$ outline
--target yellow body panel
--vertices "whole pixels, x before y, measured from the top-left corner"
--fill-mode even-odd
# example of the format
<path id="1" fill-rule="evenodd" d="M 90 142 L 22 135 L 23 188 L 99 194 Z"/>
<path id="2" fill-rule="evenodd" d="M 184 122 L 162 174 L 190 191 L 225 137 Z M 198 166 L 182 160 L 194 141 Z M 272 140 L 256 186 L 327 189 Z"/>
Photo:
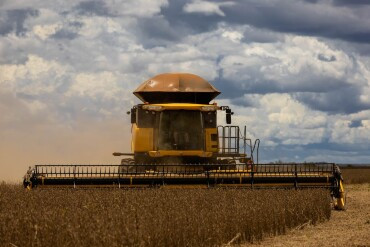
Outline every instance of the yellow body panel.
<path id="1" fill-rule="evenodd" d="M 189 156 L 208 157 L 212 157 L 212 152 L 205 152 L 201 150 L 160 150 L 156 151 L 149 151 L 149 156 L 154 157 L 174 156 L 179 156 L 177 157 L 184 156 Z"/>
<path id="2" fill-rule="evenodd" d="M 217 128 L 206 128 L 205 131 L 206 149 L 207 152 L 218 152 L 218 135 L 217 138 L 215 141 L 212 141 L 211 136 L 212 134 L 216 134 L 217 136 Z"/>
<path id="3" fill-rule="evenodd" d="M 132 124 L 132 152 L 147 152 L 153 150 L 153 128 L 138 128 L 136 124 Z"/>
<path id="4" fill-rule="evenodd" d="M 344 210 L 345 208 L 345 200 L 344 189 L 343 182 L 341 179 L 339 182 L 339 196 L 336 200 L 335 204 L 335 208 L 339 210 Z"/>

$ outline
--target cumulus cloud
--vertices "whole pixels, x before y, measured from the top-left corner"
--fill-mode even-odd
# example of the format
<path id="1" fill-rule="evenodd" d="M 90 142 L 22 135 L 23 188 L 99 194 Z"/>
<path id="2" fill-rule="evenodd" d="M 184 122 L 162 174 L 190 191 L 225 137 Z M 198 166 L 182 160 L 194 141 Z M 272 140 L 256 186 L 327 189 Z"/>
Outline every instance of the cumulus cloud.
<path id="1" fill-rule="evenodd" d="M 310 109 L 293 98 L 288 94 L 275 93 L 263 95 L 246 95 L 245 98 L 250 98 L 255 102 L 252 106 L 246 107 L 234 106 L 234 110 L 237 114 L 235 121 L 239 124 L 246 123 L 251 136 L 267 141 L 264 145 L 271 146 L 288 144 L 305 145 L 313 143 L 319 143 L 328 136 L 325 131 L 327 124 L 327 117 L 324 113 L 316 111 Z"/>
<path id="2" fill-rule="evenodd" d="M 60 78 L 64 76 L 66 72 L 66 66 L 61 65 L 54 61 L 47 61 L 40 57 L 30 54 L 25 64 L 15 65 L 0 65 L 0 72 L 1 75 L 0 80 L 0 84 L 4 89 L 6 88 L 16 93 L 21 93 L 32 96 L 38 96 L 44 94 L 53 93 L 57 88 L 63 84 L 63 82 Z M 53 78 L 53 80 L 49 79 Z"/>
<path id="3" fill-rule="evenodd" d="M 260 138 L 262 141 L 260 154 L 265 161 L 284 160 L 299 161 L 303 160 L 312 161 L 325 161 L 329 160 L 340 163 L 347 162 L 356 162 L 356 157 L 344 157 L 351 153 L 351 155 L 358 154 L 357 162 L 367 162 L 368 157 L 369 139 L 370 130 L 369 125 L 370 110 L 358 113 L 346 115 L 329 115 L 323 111 L 312 110 L 292 97 L 288 94 L 275 94 L 257 95 L 245 95 L 253 104 L 246 106 L 234 105 L 228 100 L 222 102 L 231 105 L 236 114 L 234 117 L 234 124 L 243 125 L 247 125 L 247 136 L 254 138 Z M 223 116 L 219 116 L 219 122 L 224 122 Z"/>

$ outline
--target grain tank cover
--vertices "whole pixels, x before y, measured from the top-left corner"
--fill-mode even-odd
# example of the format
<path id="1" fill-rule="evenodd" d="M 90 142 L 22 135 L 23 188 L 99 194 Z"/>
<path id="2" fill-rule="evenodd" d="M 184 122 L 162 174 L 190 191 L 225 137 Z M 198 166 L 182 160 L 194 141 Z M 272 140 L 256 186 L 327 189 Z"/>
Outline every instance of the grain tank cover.
<path id="1" fill-rule="evenodd" d="M 144 102 L 152 103 L 190 103 L 207 104 L 221 93 L 207 81 L 197 75 L 186 73 L 166 73 L 164 74 L 160 74 L 144 82 L 134 91 L 134 95 Z"/>

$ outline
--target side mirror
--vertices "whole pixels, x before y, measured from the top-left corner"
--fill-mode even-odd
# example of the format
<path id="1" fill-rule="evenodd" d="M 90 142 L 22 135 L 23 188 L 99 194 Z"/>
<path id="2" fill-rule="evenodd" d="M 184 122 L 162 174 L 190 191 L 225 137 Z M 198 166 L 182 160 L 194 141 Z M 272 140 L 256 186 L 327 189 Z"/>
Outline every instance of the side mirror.
<path id="1" fill-rule="evenodd" d="M 227 124 L 231 124 L 231 115 L 233 115 L 233 111 L 232 113 L 231 109 L 226 109 L 226 122 Z"/>
<path id="2" fill-rule="evenodd" d="M 136 108 L 132 108 L 131 111 L 131 124 L 137 123 L 136 122 Z"/>
<path id="3" fill-rule="evenodd" d="M 231 124 L 231 113 L 226 113 L 226 122 L 227 124 Z"/>

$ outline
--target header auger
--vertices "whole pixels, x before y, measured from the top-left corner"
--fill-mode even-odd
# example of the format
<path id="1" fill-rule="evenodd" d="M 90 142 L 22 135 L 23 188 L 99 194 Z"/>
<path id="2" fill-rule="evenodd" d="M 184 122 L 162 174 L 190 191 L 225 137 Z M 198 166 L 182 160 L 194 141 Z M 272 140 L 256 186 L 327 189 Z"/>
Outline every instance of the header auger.
<path id="1" fill-rule="evenodd" d="M 114 152 L 114 156 L 128 156 L 121 160 L 121 165 L 37 165 L 29 169 L 24 178 L 24 186 L 30 189 L 36 187 L 64 186 L 77 188 L 82 187 L 110 187 L 125 188 L 148 187 L 160 187 L 253 188 L 326 188 L 331 191 L 336 209 L 344 209 L 343 179 L 337 165 L 330 163 L 272 164 L 258 164 L 259 139 L 253 141 L 246 137 L 246 126 L 242 129 L 238 126 L 230 125 L 233 113 L 228 106 L 219 106 L 215 103 L 210 103 L 220 92 L 209 83 L 200 77 L 192 74 L 174 73 L 176 74 L 160 74 L 142 83 L 134 93 L 144 103 L 133 106 L 130 111 L 132 128 L 131 153 Z M 217 125 L 217 111 L 226 111 L 226 126 Z"/>

